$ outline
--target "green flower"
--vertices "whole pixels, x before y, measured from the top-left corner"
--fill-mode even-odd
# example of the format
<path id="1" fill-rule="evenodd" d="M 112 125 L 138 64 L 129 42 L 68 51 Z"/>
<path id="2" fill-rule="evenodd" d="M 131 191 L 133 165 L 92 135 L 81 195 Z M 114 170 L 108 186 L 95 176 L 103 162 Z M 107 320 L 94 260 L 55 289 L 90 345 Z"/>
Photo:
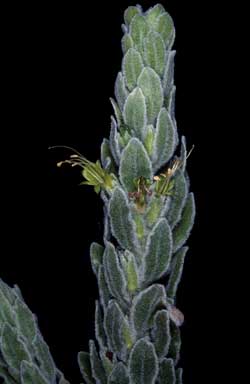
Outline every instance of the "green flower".
<path id="1" fill-rule="evenodd" d="M 102 167 L 99 160 L 96 161 L 96 163 L 90 161 L 80 154 L 72 154 L 69 159 L 62 161 L 57 164 L 58 167 L 65 163 L 69 164 L 73 167 L 76 166 L 80 166 L 82 169 L 82 176 L 86 179 L 79 184 L 82 185 L 88 185 L 93 186 L 96 193 L 99 193 L 102 188 L 110 192 L 114 186 L 115 178 L 114 174 L 110 174 L 104 169 Z"/>

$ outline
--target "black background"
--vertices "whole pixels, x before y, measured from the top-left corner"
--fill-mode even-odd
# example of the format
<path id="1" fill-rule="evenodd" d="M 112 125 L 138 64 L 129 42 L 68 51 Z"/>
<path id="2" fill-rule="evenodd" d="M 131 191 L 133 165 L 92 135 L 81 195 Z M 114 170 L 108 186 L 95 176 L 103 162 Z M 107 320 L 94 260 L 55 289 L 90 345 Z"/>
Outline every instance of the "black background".
<path id="1" fill-rule="evenodd" d="M 38 315 L 40 328 L 49 345 L 58 366 L 73 384 L 80 381 L 76 358 L 78 350 L 88 350 L 88 339 L 94 337 L 94 301 L 98 297 L 95 279 L 91 270 L 89 258 L 89 246 L 92 241 L 102 241 L 102 203 L 90 187 L 78 187 L 81 177 L 78 169 L 56 168 L 56 162 L 69 155 L 68 151 L 60 149 L 48 150 L 51 145 L 65 145 L 74 147 L 92 161 L 98 158 L 102 137 L 108 137 L 112 110 L 109 102 L 116 75 L 120 68 L 122 56 L 120 45 L 122 16 L 126 6 L 134 4 L 128 0 L 106 3 L 89 2 L 81 6 L 70 3 L 56 6 L 42 5 L 21 10 L 15 9 L 17 20 L 5 28 L 6 45 L 4 55 L 6 89 L 4 106 L 7 117 L 2 136 L 2 196 L 1 200 L 2 246 L 1 277 L 10 284 L 18 283 L 29 306 Z M 175 74 L 175 82 L 177 87 L 176 116 L 179 132 L 187 136 L 188 146 L 196 145 L 188 163 L 188 169 L 197 205 L 197 219 L 189 242 L 190 247 L 178 296 L 178 306 L 185 314 L 185 323 L 182 330 L 183 342 L 181 363 L 184 368 L 184 383 L 189 384 L 212 382 L 219 364 L 222 375 L 224 369 L 220 362 L 222 337 L 225 321 L 223 267 L 227 255 L 224 249 L 226 238 L 221 232 L 225 222 L 227 191 L 227 176 L 223 148 L 228 146 L 230 135 L 226 121 L 230 107 L 222 102 L 225 87 L 230 79 L 224 58 L 234 45 L 233 34 L 229 34 L 227 15 L 208 2 L 162 1 L 173 18 L 177 31 L 175 47 L 177 51 Z M 154 3 L 150 1 L 140 1 L 145 10 Z"/>

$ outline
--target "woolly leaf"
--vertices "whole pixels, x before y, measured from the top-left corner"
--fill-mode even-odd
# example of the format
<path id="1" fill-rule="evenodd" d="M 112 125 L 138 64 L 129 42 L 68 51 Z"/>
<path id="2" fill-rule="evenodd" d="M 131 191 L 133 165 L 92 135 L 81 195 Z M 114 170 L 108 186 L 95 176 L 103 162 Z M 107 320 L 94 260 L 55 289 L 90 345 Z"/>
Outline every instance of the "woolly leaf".
<path id="1" fill-rule="evenodd" d="M 4 379 L 3 384 L 15 384 L 17 383 L 16 380 L 13 379 L 10 375 L 6 367 L 0 365 L 0 378 Z"/>
<path id="2" fill-rule="evenodd" d="M 157 311 L 154 317 L 154 324 L 152 333 L 153 337 L 154 345 L 156 352 L 160 360 L 161 359 L 167 355 L 171 339 L 170 330 L 170 325 L 169 314 L 167 310 L 159 310 L 161 311 Z"/>
<path id="3" fill-rule="evenodd" d="M 52 357 L 48 346 L 40 333 L 37 333 L 35 338 L 32 344 L 34 348 L 35 352 L 36 359 L 39 363 L 40 368 L 45 377 L 51 382 L 54 382 L 56 374 L 56 368 Z"/>
<path id="4" fill-rule="evenodd" d="M 159 384 L 176 384 L 176 380 L 175 373 L 174 363 L 172 359 L 168 359 L 164 358 L 160 364 L 159 373 Z"/>
<path id="5" fill-rule="evenodd" d="M 168 55 L 167 60 L 164 71 L 163 80 L 163 87 L 164 95 L 167 96 L 168 96 L 170 91 L 173 86 L 174 82 L 174 61 L 176 53 L 176 51 L 170 51 Z"/>
<path id="6" fill-rule="evenodd" d="M 137 14 L 139 15 L 135 15 L 132 20 L 130 26 L 130 33 L 133 40 L 135 44 L 141 53 L 143 53 L 143 40 L 146 36 L 149 31 L 149 27 L 145 20 L 145 18 L 141 15 Z"/>
<path id="7" fill-rule="evenodd" d="M 125 366 L 122 362 L 118 362 L 114 367 L 108 379 L 108 384 L 129 384 L 129 380 L 127 368 Z"/>
<path id="8" fill-rule="evenodd" d="M 104 200 L 105 204 L 103 208 L 104 214 L 104 233 L 103 238 L 104 244 L 111 239 L 111 230 L 109 216 L 108 210 L 109 204 L 109 200 L 107 199 Z M 101 195 L 102 197 L 102 192 Z"/>
<path id="9" fill-rule="evenodd" d="M 128 291 L 131 293 L 135 292 L 137 290 L 139 285 L 138 276 L 137 264 L 136 263 L 135 256 L 130 252 L 128 252 L 127 261 L 127 283 Z"/>
<path id="10" fill-rule="evenodd" d="M 101 146 L 101 161 L 103 168 L 109 172 L 113 173 L 115 172 L 115 168 L 112 154 L 110 150 L 109 142 L 110 141 L 104 138 L 102 143 Z"/>
<path id="11" fill-rule="evenodd" d="M 175 104 L 176 88 L 177 87 L 173 86 L 169 94 L 166 98 L 165 101 L 166 99 L 165 105 L 166 103 L 166 107 L 170 115 L 172 120 L 176 126 L 175 115 Z"/>
<path id="12" fill-rule="evenodd" d="M 124 15 L 124 21 L 128 27 L 131 22 L 134 16 L 140 13 L 140 11 L 138 7 L 134 6 L 130 6 L 125 10 Z"/>
<path id="13" fill-rule="evenodd" d="M 112 105 L 118 125 L 118 127 L 122 127 L 121 126 L 123 122 L 122 112 L 121 111 L 118 105 L 114 99 L 112 98 L 110 98 L 110 101 Z"/>
<path id="14" fill-rule="evenodd" d="M 165 45 L 161 35 L 153 31 L 149 32 L 149 33 L 144 41 L 144 58 L 146 65 L 153 68 L 158 75 L 162 76 L 165 64 L 165 56 L 166 54 Z"/>
<path id="15" fill-rule="evenodd" d="M 94 241 L 91 245 L 90 250 L 90 256 L 92 268 L 96 276 L 98 275 L 98 271 L 100 264 L 101 266 L 104 251 L 104 247 L 99 244 L 95 242 Z"/>
<path id="16" fill-rule="evenodd" d="M 154 126 L 152 125 L 147 125 L 145 129 L 144 136 L 144 145 L 150 157 L 151 157 L 153 151 L 154 135 Z"/>
<path id="17" fill-rule="evenodd" d="M 158 307 L 166 306 L 166 296 L 165 291 L 163 285 L 155 284 L 140 292 L 134 299 L 132 303 L 131 316 L 132 323 L 135 330 L 138 336 L 138 337 L 143 336 L 152 325 L 153 321 L 153 317 L 154 313 Z"/>
<path id="18" fill-rule="evenodd" d="M 16 295 L 15 297 L 14 290 L 9 287 L 1 278 L 0 280 L 0 295 L 1 301 L 2 303 L 2 299 L 3 295 L 5 298 L 9 303 L 9 304 L 13 305 L 15 301 Z"/>
<path id="19" fill-rule="evenodd" d="M 144 261 L 144 267 L 143 282 L 148 284 L 162 277 L 167 271 L 171 260 L 172 250 L 172 233 L 167 221 L 165 218 L 161 218 L 156 224 L 153 229 L 148 238 L 146 249 L 147 249 L 146 255 Z"/>
<path id="20" fill-rule="evenodd" d="M 110 149 L 116 164 L 119 164 L 120 160 L 120 152 L 118 136 L 117 128 L 117 124 L 113 116 L 111 116 L 111 126 L 109 142 L 110 142 Z"/>
<path id="21" fill-rule="evenodd" d="M 50 383 L 43 375 L 35 364 L 27 362 L 28 361 L 23 361 L 21 365 L 21 375 L 20 373 L 21 380 L 21 384 L 48 384 Z"/>
<path id="22" fill-rule="evenodd" d="M 19 371 L 22 360 L 31 361 L 31 357 L 26 346 L 23 342 L 18 335 L 17 330 L 13 328 L 8 324 L 4 324 L 2 331 L 1 342 L 1 352 L 6 362 L 10 367 L 13 371 L 16 375 Z"/>
<path id="23" fill-rule="evenodd" d="M 97 353 L 94 341 L 92 340 L 89 341 L 90 356 L 91 368 L 93 377 L 96 381 L 97 384 L 106 384 L 106 374 L 101 361 Z"/>
<path id="24" fill-rule="evenodd" d="M 169 353 L 168 351 L 169 356 L 173 359 L 175 364 L 177 364 L 179 360 L 180 356 L 181 343 L 181 339 L 180 328 L 177 326 L 172 322 L 170 322 L 170 326 L 171 340 L 169 348 Z"/>
<path id="25" fill-rule="evenodd" d="M 104 325 L 106 333 L 108 339 L 109 347 L 112 352 L 116 353 L 119 359 L 126 361 L 127 347 L 124 336 L 124 331 L 128 329 L 128 325 L 126 321 L 125 317 L 119 305 L 115 300 L 111 300 L 108 304 L 108 307 L 105 314 Z"/>
<path id="26" fill-rule="evenodd" d="M 176 146 L 176 142 L 175 138 L 177 133 L 175 133 L 176 129 L 173 123 L 169 114 L 165 108 L 162 108 L 158 116 L 157 121 L 155 137 L 153 154 L 154 162 L 154 169 L 157 170 L 162 166 L 168 162 L 173 155 Z"/>
<path id="27" fill-rule="evenodd" d="M 10 302 L 7 298 L 6 296 L 6 292 L 3 291 L 2 287 L 4 286 L 2 281 L 2 284 L 0 288 L 0 301 L 1 305 L 0 310 L 0 326 L 1 324 L 1 323 L 6 321 L 7 322 L 11 325 L 15 325 L 14 310 L 13 312 L 12 306 Z"/>
<path id="28" fill-rule="evenodd" d="M 115 96 L 119 106 L 122 111 L 126 99 L 128 95 L 128 90 L 126 89 L 125 80 L 125 79 L 122 73 L 120 72 L 119 72 L 116 79 L 115 84 Z"/>
<path id="29" fill-rule="evenodd" d="M 142 58 L 140 54 L 136 49 L 132 48 L 130 48 L 124 56 L 122 64 L 123 74 L 125 78 L 127 87 L 128 87 L 129 91 L 132 91 L 136 85 L 137 84 L 137 80 L 143 68 L 143 63 Z"/>
<path id="30" fill-rule="evenodd" d="M 171 227 L 173 229 L 180 220 L 182 211 L 184 206 L 186 202 L 187 194 L 188 193 L 186 180 L 183 172 L 178 172 L 175 177 L 174 180 L 174 189 L 173 193 L 171 197 L 171 201 L 169 209 L 167 213 L 167 219 Z"/>
<path id="31" fill-rule="evenodd" d="M 172 19 L 170 15 L 166 12 L 163 12 L 157 19 L 155 25 L 155 30 L 159 33 L 160 33 L 164 41 L 168 48 L 170 48 L 173 43 L 173 37 L 175 33 L 174 24 Z"/>
<path id="32" fill-rule="evenodd" d="M 177 225 L 173 232 L 173 237 L 174 249 L 175 253 L 186 241 L 192 229 L 194 223 L 195 211 L 195 205 L 193 193 L 190 193 L 187 199 L 185 206 L 183 210 L 181 219 Z"/>
<path id="33" fill-rule="evenodd" d="M 120 167 L 119 172 L 121 181 L 125 188 L 130 192 L 136 190 L 135 180 L 141 177 L 145 177 L 143 178 L 152 180 L 152 169 L 150 160 L 146 151 L 142 143 L 136 138 L 132 138 L 124 150 L 122 154 Z"/>
<path id="34" fill-rule="evenodd" d="M 121 42 L 123 54 L 125 54 L 128 50 L 134 46 L 134 43 L 132 38 L 130 34 L 128 33 L 126 33 L 123 37 Z"/>
<path id="35" fill-rule="evenodd" d="M 92 376 L 91 368 L 90 357 L 89 353 L 85 352 L 79 352 L 78 355 L 78 364 L 80 368 L 81 373 L 83 377 L 87 384 L 94 384 L 95 382 Z"/>
<path id="36" fill-rule="evenodd" d="M 12 292 L 14 292 L 17 297 L 21 300 L 24 301 L 20 288 L 15 284 L 12 290 Z"/>
<path id="37" fill-rule="evenodd" d="M 125 122 L 128 126 L 129 127 L 134 130 L 136 134 L 140 137 L 143 135 L 146 125 L 147 122 L 146 117 L 146 107 L 145 98 L 143 94 L 141 89 L 137 87 L 129 95 L 127 99 L 126 100 L 123 111 L 124 120 Z"/>
<path id="38" fill-rule="evenodd" d="M 154 28 L 157 23 L 157 19 L 161 14 L 165 12 L 165 11 L 164 7 L 160 4 L 158 4 L 148 10 L 146 13 L 146 20 L 149 25 L 150 26 Z"/>
<path id="39" fill-rule="evenodd" d="M 107 377 L 109 376 L 113 368 L 113 362 L 109 359 L 111 358 L 107 357 L 108 349 L 106 348 L 100 350 L 100 355 L 102 363 L 103 366 L 106 373 Z"/>
<path id="40" fill-rule="evenodd" d="M 95 314 L 95 335 L 101 349 L 104 349 L 106 345 L 106 337 L 103 325 L 103 318 L 100 305 L 98 301 L 96 301 Z"/>
<path id="41" fill-rule="evenodd" d="M 150 227 L 152 227 L 156 222 L 159 217 L 160 217 L 161 213 L 164 203 L 164 198 L 163 196 L 159 196 L 155 194 L 153 194 L 147 208 L 146 215 L 147 225 Z"/>
<path id="42" fill-rule="evenodd" d="M 155 119 L 158 115 L 161 109 L 163 102 L 163 92 L 160 78 L 157 74 L 153 69 L 149 67 L 145 67 L 142 71 L 138 79 L 138 85 L 141 89 L 144 95 L 146 100 L 147 114 L 149 124 L 154 124 Z"/>
<path id="43" fill-rule="evenodd" d="M 171 272 L 168 283 L 167 288 L 167 297 L 170 299 L 174 299 L 177 291 L 178 285 L 180 281 L 183 269 L 185 257 L 188 249 L 188 247 L 182 247 L 176 254 L 173 259 L 173 263 L 171 268 Z"/>
<path id="44" fill-rule="evenodd" d="M 176 384 L 182 384 L 183 382 L 183 370 L 182 368 L 178 368 L 176 372 Z"/>
<path id="45" fill-rule="evenodd" d="M 144 238 L 145 232 L 143 216 L 139 213 L 136 211 L 134 211 L 132 215 L 134 221 L 136 226 L 136 234 L 139 240 L 142 240 Z"/>
<path id="46" fill-rule="evenodd" d="M 182 136 L 181 139 L 181 150 L 180 159 L 182 164 L 182 168 L 183 172 L 184 172 L 186 168 L 187 158 L 187 153 L 186 140 L 185 136 Z"/>
<path id="47" fill-rule="evenodd" d="M 22 336 L 26 338 L 29 343 L 33 343 L 32 342 L 35 337 L 37 330 L 37 328 L 35 318 L 33 314 L 29 309 L 25 303 L 18 298 L 17 298 L 15 303 L 14 310 L 18 329 L 22 335 Z"/>
<path id="48" fill-rule="evenodd" d="M 100 299 L 103 308 L 107 308 L 106 307 L 110 298 L 110 294 L 106 281 L 104 273 L 104 267 L 102 266 L 100 266 L 98 273 L 98 283 Z"/>
<path id="49" fill-rule="evenodd" d="M 107 243 L 105 251 L 103 257 L 103 261 L 105 277 L 109 290 L 113 296 L 118 299 L 121 304 L 125 303 L 127 297 L 125 276 L 124 276 L 122 268 L 120 266 L 118 256 L 115 250 L 115 248 L 112 243 Z"/>
<path id="50" fill-rule="evenodd" d="M 141 339 L 136 342 L 133 348 L 130 355 L 129 362 L 129 375 L 131 384 L 154 384 L 158 373 L 158 363 L 156 354 L 154 348 L 153 344 L 146 339 Z"/>

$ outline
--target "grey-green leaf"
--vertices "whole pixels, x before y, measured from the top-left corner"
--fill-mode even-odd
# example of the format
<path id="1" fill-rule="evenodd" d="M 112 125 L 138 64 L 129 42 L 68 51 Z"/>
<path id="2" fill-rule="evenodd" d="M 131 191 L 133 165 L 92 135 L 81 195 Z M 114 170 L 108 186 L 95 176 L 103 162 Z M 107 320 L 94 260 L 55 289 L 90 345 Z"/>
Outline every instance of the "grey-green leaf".
<path id="1" fill-rule="evenodd" d="M 56 374 L 56 370 L 55 365 L 48 346 L 44 340 L 41 334 L 38 332 L 32 344 L 34 348 L 35 352 L 35 357 L 36 359 L 39 363 L 40 368 L 44 375 L 50 382 L 54 382 Z"/>
<path id="2" fill-rule="evenodd" d="M 123 305 L 126 301 L 127 297 L 126 286 L 126 282 L 124 274 L 119 262 L 118 256 L 114 247 L 113 244 L 107 242 L 105 251 L 103 257 L 103 262 L 106 282 L 112 295 Z"/>
<path id="3" fill-rule="evenodd" d="M 98 269 L 102 262 L 102 259 L 104 251 L 104 247 L 101 245 L 95 242 L 93 242 L 90 247 L 90 256 L 92 268 L 96 276 L 98 275 Z"/>
<path id="4" fill-rule="evenodd" d="M 134 16 L 140 13 L 140 9 L 138 7 L 134 6 L 130 6 L 125 10 L 124 15 L 124 21 L 128 27 L 131 22 Z"/>
<path id="5" fill-rule="evenodd" d="M 137 337 L 143 336 L 153 324 L 153 316 L 155 311 L 158 307 L 162 307 L 166 306 L 166 295 L 165 290 L 163 286 L 159 284 L 155 284 L 140 292 L 134 299 L 132 303 L 131 314 L 131 319 L 134 329 L 137 334 Z"/>
<path id="6" fill-rule="evenodd" d="M 3 384 L 16 384 L 17 382 L 13 379 L 11 377 L 8 373 L 7 370 L 1 367 L 0 368 L 0 378 L 3 378 L 4 379 Z"/>
<path id="7" fill-rule="evenodd" d="M 108 379 L 108 384 L 129 384 L 129 378 L 127 369 L 123 363 L 122 362 L 118 362 L 114 367 Z"/>
<path id="8" fill-rule="evenodd" d="M 154 193 L 151 197 L 147 207 L 146 216 L 147 225 L 151 228 L 156 222 L 161 215 L 164 203 L 165 198 L 163 196 L 159 196 L 155 194 Z"/>
<path id="9" fill-rule="evenodd" d="M 137 81 L 138 78 L 143 68 L 143 63 L 142 58 L 140 54 L 136 49 L 132 48 L 130 48 L 125 55 L 123 59 L 122 65 L 123 73 L 124 76 L 126 81 L 127 88 L 131 91 L 136 87 Z"/>
<path id="10" fill-rule="evenodd" d="M 95 317 L 95 335 L 101 349 L 103 349 L 105 348 L 107 344 L 106 341 L 106 337 L 103 325 L 103 316 L 101 310 L 100 304 L 99 304 L 98 300 L 96 300 Z"/>
<path id="11" fill-rule="evenodd" d="M 144 58 L 146 65 L 153 68 L 158 75 L 162 76 L 165 64 L 165 58 L 166 54 L 165 45 L 161 35 L 156 32 L 152 31 L 151 30 L 144 41 Z"/>
<path id="12" fill-rule="evenodd" d="M 107 352 L 109 352 L 107 348 L 103 348 L 105 349 L 100 349 L 100 356 L 102 363 L 103 366 L 107 377 L 109 376 L 113 368 L 113 360 L 112 362 L 108 356 L 107 358 Z"/>
<path id="13" fill-rule="evenodd" d="M 187 157 L 187 151 L 186 140 L 185 136 L 182 136 L 181 139 L 181 149 L 180 158 L 182 166 L 182 169 L 184 173 L 186 169 Z"/>
<path id="14" fill-rule="evenodd" d="M 167 221 L 164 217 L 158 221 L 149 235 L 146 248 L 146 252 L 144 260 L 144 264 L 143 283 L 148 284 L 161 278 L 168 270 L 170 264 L 172 253 L 172 233 Z"/>
<path id="15" fill-rule="evenodd" d="M 159 359 L 161 359 L 167 355 L 171 339 L 170 330 L 170 325 L 169 314 L 167 310 L 159 310 L 161 311 L 157 311 L 154 317 L 154 324 L 152 333 L 154 346 Z"/>
<path id="16" fill-rule="evenodd" d="M 155 25 L 155 30 L 159 33 L 160 33 L 164 41 L 168 48 L 170 48 L 172 46 L 175 33 L 174 25 L 173 20 L 170 15 L 166 12 L 163 12 L 157 19 Z"/>
<path id="17" fill-rule="evenodd" d="M 112 156 L 109 145 L 109 140 L 108 140 L 105 138 L 104 138 L 101 145 L 101 162 L 104 169 L 108 169 L 108 167 L 111 161 Z"/>
<path id="18" fill-rule="evenodd" d="M 9 304 L 13 305 L 15 300 L 15 295 L 14 290 L 10 287 L 1 279 L 0 280 L 0 285 L 1 299 L 2 301 L 2 295 L 6 298 L 9 303 Z"/>
<path id="19" fill-rule="evenodd" d="M 142 71 L 138 79 L 138 85 L 141 89 L 145 97 L 147 110 L 148 124 L 154 124 L 155 120 L 159 113 L 162 107 L 163 103 L 163 91 L 160 78 L 157 74 L 153 69 L 149 67 L 145 67 Z"/>
<path id="20" fill-rule="evenodd" d="M 174 256 L 171 268 L 171 273 L 168 281 L 167 288 L 167 297 L 171 299 L 175 298 L 179 282 L 180 282 L 181 277 L 183 269 L 185 257 L 188 249 L 188 247 L 183 247 Z"/>
<path id="21" fill-rule="evenodd" d="M 0 301 L 1 305 L 0 312 L 0 324 L 6 321 L 7 322 L 12 325 L 15 325 L 15 315 L 11 304 L 6 295 L 6 294 L 2 288 L 4 283 L 2 281 L 2 285 L 0 288 Z"/>
<path id="22" fill-rule="evenodd" d="M 137 245 L 135 234 L 135 227 L 131 214 L 127 197 L 124 192 L 121 188 L 117 187 L 114 191 L 110 200 L 109 207 L 109 212 L 112 232 L 115 237 L 121 246 L 126 249 L 133 251 Z"/>
<path id="23" fill-rule="evenodd" d="M 157 23 L 157 19 L 161 14 L 165 12 L 165 11 L 164 7 L 160 4 L 157 4 L 153 7 L 152 7 L 147 11 L 145 16 L 146 20 L 150 27 L 154 28 Z"/>
<path id="24" fill-rule="evenodd" d="M 110 146 L 110 149 L 114 159 L 117 165 L 119 165 L 120 159 L 120 149 L 118 135 L 117 128 L 117 124 L 113 116 L 111 116 L 111 126 L 109 142 Z"/>
<path id="25" fill-rule="evenodd" d="M 129 362 L 129 375 L 131 384 L 154 384 L 158 373 L 158 362 L 154 347 L 152 343 L 146 339 L 141 339 L 137 341 L 132 350 L 130 355 Z"/>
<path id="26" fill-rule="evenodd" d="M 9 367 L 17 374 L 20 370 L 20 365 L 23 360 L 31 361 L 31 357 L 26 346 L 23 342 L 18 335 L 17 330 L 13 328 L 8 324 L 4 324 L 2 331 L 1 342 L 1 351 L 4 358 Z"/>
<path id="27" fill-rule="evenodd" d="M 103 308 L 107 308 L 106 307 L 111 296 L 108 288 L 104 273 L 104 267 L 101 265 L 98 272 L 98 283 L 100 299 Z"/>
<path id="28" fill-rule="evenodd" d="M 129 33 L 125 33 L 123 37 L 121 42 L 123 53 L 124 54 L 131 48 L 134 46 L 134 43 L 132 38 L 130 34 Z"/>
<path id="29" fill-rule="evenodd" d="M 95 382 L 92 376 L 91 365 L 90 361 L 90 357 L 89 353 L 85 352 L 79 352 L 78 355 L 78 364 L 80 368 L 81 373 L 83 377 L 87 384 L 94 384 Z"/>
<path id="30" fill-rule="evenodd" d="M 31 343 L 34 339 L 36 335 L 37 330 L 36 321 L 34 316 L 25 303 L 18 298 L 17 297 L 15 304 L 14 309 L 17 325 L 18 330 L 19 330 L 23 337 L 25 337 L 28 342 Z"/>
<path id="31" fill-rule="evenodd" d="M 173 232 L 173 238 L 174 250 L 175 252 L 179 249 L 181 248 L 188 238 L 192 229 L 194 223 L 195 213 L 195 204 L 194 197 L 193 193 L 190 193 L 187 199 L 185 206 L 183 210 L 181 219 L 175 228 Z"/>
<path id="32" fill-rule="evenodd" d="M 171 195 L 171 200 L 169 209 L 167 213 L 167 219 L 172 229 L 173 229 L 180 220 L 181 218 L 181 214 L 184 206 L 186 202 L 188 190 L 187 185 L 187 183 L 183 172 L 179 171 L 174 178 L 174 189 L 172 197 Z"/>
<path id="33" fill-rule="evenodd" d="M 162 108 L 158 116 L 157 121 L 156 131 L 154 143 L 153 157 L 154 161 L 154 169 L 157 170 L 169 161 L 173 154 L 176 147 L 176 129 L 168 112 L 165 108 Z"/>
<path id="34" fill-rule="evenodd" d="M 97 353 L 94 341 L 90 339 L 89 343 L 90 355 L 90 359 L 91 365 L 92 375 L 96 381 L 96 384 L 106 384 L 106 374 L 101 361 Z"/>
<path id="35" fill-rule="evenodd" d="M 125 79 L 122 73 L 120 72 L 119 72 L 116 79 L 115 84 L 115 96 L 118 103 L 120 109 L 123 110 L 123 107 L 126 99 L 128 95 L 128 90 L 126 89 L 125 80 Z"/>
<path id="36" fill-rule="evenodd" d="M 108 307 L 105 314 L 104 325 L 106 333 L 108 339 L 109 347 L 112 352 L 117 354 L 118 358 L 126 362 L 126 358 L 127 348 L 125 343 L 124 332 L 126 326 L 126 322 L 125 317 L 118 303 L 114 300 L 109 300 Z"/>
<path id="37" fill-rule="evenodd" d="M 126 100 L 124 105 L 123 114 L 124 120 L 130 129 L 134 130 L 137 136 L 142 137 L 147 123 L 146 108 L 146 101 L 141 89 L 137 86 L 129 95 Z"/>
<path id="38" fill-rule="evenodd" d="M 130 252 L 127 251 L 127 261 L 126 265 L 127 283 L 128 291 L 133 294 L 139 287 L 139 281 L 138 270 L 135 255 Z"/>
<path id="39" fill-rule="evenodd" d="M 175 114 L 175 102 L 176 92 L 176 88 L 177 87 L 173 86 L 170 91 L 169 95 L 165 98 L 165 104 L 168 111 L 171 117 L 171 118 L 175 125 L 176 125 Z"/>
<path id="40" fill-rule="evenodd" d="M 174 82 L 174 60 L 176 52 L 177 51 L 170 51 L 168 54 L 166 63 L 164 71 L 163 80 L 163 87 L 164 95 L 167 96 L 168 96 L 170 91 L 173 86 Z"/>
<path id="41" fill-rule="evenodd" d="M 180 328 L 177 326 L 172 322 L 170 322 L 170 326 L 171 340 L 169 348 L 169 357 L 171 357 L 174 361 L 175 364 L 177 364 L 179 360 L 180 356 L 181 342 L 181 337 Z"/>
<path id="42" fill-rule="evenodd" d="M 23 361 L 21 365 L 21 375 L 20 373 L 21 380 L 21 384 L 50 384 L 50 383 L 44 376 L 36 365 L 32 363 L 26 362 L 28 361 Z"/>
<path id="43" fill-rule="evenodd" d="M 159 375 L 159 384 L 176 384 L 175 370 L 174 365 L 174 361 L 171 359 L 164 358 L 160 364 Z"/>
<path id="44" fill-rule="evenodd" d="M 124 186 L 129 193 L 136 190 L 135 180 L 140 177 L 144 177 L 146 179 L 152 180 L 152 171 L 151 162 L 143 144 L 136 138 L 132 138 L 127 145 L 124 150 L 122 154 L 119 172 L 121 181 Z"/>
<path id="45" fill-rule="evenodd" d="M 134 16 L 131 22 L 130 27 L 130 33 L 133 40 L 137 48 L 139 49 L 140 53 L 143 53 L 143 41 L 150 29 L 144 17 L 144 16 L 138 14 Z"/>
<path id="46" fill-rule="evenodd" d="M 123 124 L 123 118 L 122 113 L 120 108 L 116 102 L 113 98 L 110 98 L 110 101 L 112 105 L 115 115 L 115 117 L 117 121 L 118 127 L 120 128 Z M 123 103 L 122 104 L 123 106 Z"/>

